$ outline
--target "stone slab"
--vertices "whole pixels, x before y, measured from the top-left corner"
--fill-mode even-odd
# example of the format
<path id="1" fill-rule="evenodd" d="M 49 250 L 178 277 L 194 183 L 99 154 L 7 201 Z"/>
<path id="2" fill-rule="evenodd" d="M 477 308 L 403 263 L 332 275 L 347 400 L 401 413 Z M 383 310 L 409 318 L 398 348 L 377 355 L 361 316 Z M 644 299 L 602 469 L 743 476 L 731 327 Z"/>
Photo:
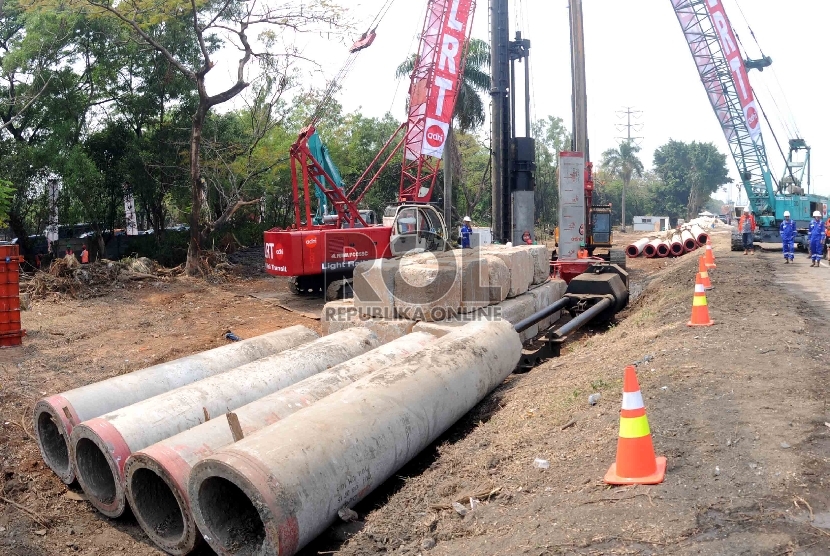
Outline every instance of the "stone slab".
<path id="1" fill-rule="evenodd" d="M 400 267 L 400 261 L 396 259 L 378 259 L 360 263 L 354 268 L 353 277 L 354 303 L 359 315 L 365 318 L 395 318 L 394 298 L 395 286 L 395 277 Z"/>
<path id="2" fill-rule="evenodd" d="M 395 276 L 395 312 L 398 317 L 418 321 L 440 321 L 454 316 L 460 313 L 462 297 L 461 282 L 458 278 L 457 265 L 450 261 L 437 261 L 432 263 L 405 265 L 400 267 L 400 271 Z"/>
<path id="3" fill-rule="evenodd" d="M 326 303 L 321 314 L 321 330 L 323 336 L 358 326 L 361 322 L 353 299 L 351 299 L 333 301 Z"/>

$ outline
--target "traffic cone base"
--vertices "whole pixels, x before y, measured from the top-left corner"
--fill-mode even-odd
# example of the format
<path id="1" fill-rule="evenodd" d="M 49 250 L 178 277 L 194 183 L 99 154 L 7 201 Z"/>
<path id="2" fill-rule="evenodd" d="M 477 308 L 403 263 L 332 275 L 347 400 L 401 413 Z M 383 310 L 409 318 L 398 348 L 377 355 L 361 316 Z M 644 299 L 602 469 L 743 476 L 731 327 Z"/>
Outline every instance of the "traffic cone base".
<path id="1" fill-rule="evenodd" d="M 636 375 L 635 366 L 626 366 L 624 374 L 622 408 L 620 412 L 620 423 L 616 456 L 615 462 L 611 465 L 603 479 L 605 483 L 614 485 L 657 484 L 664 480 L 667 461 L 665 457 L 655 457 L 651 434 L 641 392 Z"/>
<path id="2" fill-rule="evenodd" d="M 603 480 L 606 484 L 619 485 L 630 485 L 635 484 L 646 485 L 650 485 L 662 483 L 664 479 L 668 460 L 664 457 L 656 457 L 655 462 L 655 472 L 645 477 L 631 478 L 622 477 L 617 474 L 617 463 L 612 463 Z"/>

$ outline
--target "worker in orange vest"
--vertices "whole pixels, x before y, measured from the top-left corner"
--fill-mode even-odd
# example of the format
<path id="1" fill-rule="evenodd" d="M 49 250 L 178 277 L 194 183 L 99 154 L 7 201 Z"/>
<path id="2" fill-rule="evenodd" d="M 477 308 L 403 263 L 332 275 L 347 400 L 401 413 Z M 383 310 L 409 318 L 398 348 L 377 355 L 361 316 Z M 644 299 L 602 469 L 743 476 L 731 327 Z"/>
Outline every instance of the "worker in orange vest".
<path id="1" fill-rule="evenodd" d="M 738 228 L 739 234 L 741 232 L 744 251 L 744 255 L 750 253 L 754 254 L 754 250 L 753 235 L 757 228 L 755 219 L 749 207 L 746 207 L 739 221 Z"/>
<path id="2" fill-rule="evenodd" d="M 81 263 L 84 264 L 88 264 L 89 262 L 89 255 L 86 244 L 85 246 L 84 244 L 83 247 L 81 255 Z"/>
<path id="3" fill-rule="evenodd" d="M 830 218 L 828 218 L 825 224 L 825 243 L 827 252 L 828 260 L 830 260 Z"/>

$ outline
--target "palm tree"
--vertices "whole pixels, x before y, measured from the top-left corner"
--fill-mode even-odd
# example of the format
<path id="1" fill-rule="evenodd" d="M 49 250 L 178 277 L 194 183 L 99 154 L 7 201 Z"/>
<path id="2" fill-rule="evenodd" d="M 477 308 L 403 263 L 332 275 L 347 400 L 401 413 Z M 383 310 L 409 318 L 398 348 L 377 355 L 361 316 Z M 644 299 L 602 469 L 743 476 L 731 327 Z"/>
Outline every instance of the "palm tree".
<path id="1" fill-rule="evenodd" d="M 479 93 L 490 93 L 490 76 L 487 70 L 490 65 L 490 52 L 489 43 L 479 39 L 470 39 L 467 44 L 464 68 L 454 111 L 454 121 L 461 132 L 468 132 L 485 122 L 485 108 Z M 452 121 L 448 131 L 446 147 L 444 153 L 444 218 L 447 225 L 451 227 L 452 213 L 452 181 L 454 177 L 460 179 L 461 164 Z M 396 68 L 396 79 L 408 78 L 414 69 L 417 54 L 413 54 Z"/>
<path id="2" fill-rule="evenodd" d="M 633 175 L 642 176 L 644 168 L 642 163 L 636 155 L 641 150 L 639 146 L 627 141 L 619 145 L 617 149 L 609 149 L 602 153 L 602 159 L 601 166 L 611 174 L 616 177 L 622 179 L 623 183 L 621 206 L 621 229 L 624 233 L 626 226 L 625 206 L 626 194 L 626 190 L 629 186 Z"/>

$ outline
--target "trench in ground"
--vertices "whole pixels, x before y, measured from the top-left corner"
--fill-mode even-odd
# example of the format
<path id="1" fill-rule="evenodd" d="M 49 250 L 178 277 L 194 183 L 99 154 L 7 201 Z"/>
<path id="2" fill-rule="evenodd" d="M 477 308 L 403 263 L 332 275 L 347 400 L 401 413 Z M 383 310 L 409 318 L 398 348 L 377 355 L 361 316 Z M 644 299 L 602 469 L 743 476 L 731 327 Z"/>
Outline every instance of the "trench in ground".
<path id="1" fill-rule="evenodd" d="M 162 539 L 174 542 L 180 539 L 184 532 L 184 519 L 182 511 L 175 496 L 165 481 L 152 470 L 145 468 L 138 468 L 132 473 L 130 486 L 134 505 L 133 510 L 149 529 Z"/>
<path id="2" fill-rule="evenodd" d="M 260 515 L 247 495 L 235 483 L 220 477 L 212 476 L 201 483 L 199 489 L 198 502 L 202 517 L 211 534 L 230 552 L 242 556 L 254 556 L 261 553 L 265 540 L 265 528 Z"/>
<path id="3" fill-rule="evenodd" d="M 83 479 L 88 494 L 105 504 L 111 503 L 115 498 L 116 494 L 115 480 L 106 457 L 94 442 L 87 438 L 81 438 L 76 446 L 77 475 Z"/>

